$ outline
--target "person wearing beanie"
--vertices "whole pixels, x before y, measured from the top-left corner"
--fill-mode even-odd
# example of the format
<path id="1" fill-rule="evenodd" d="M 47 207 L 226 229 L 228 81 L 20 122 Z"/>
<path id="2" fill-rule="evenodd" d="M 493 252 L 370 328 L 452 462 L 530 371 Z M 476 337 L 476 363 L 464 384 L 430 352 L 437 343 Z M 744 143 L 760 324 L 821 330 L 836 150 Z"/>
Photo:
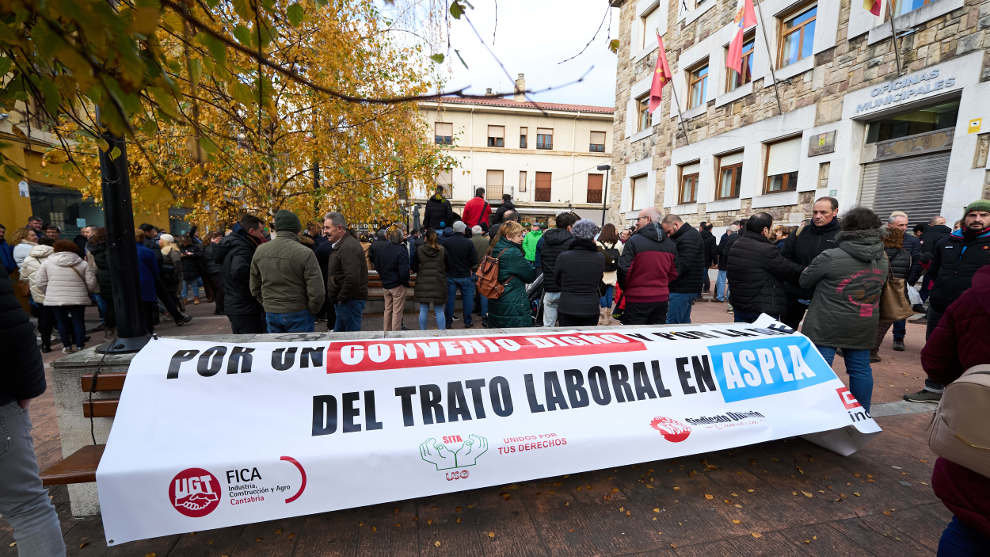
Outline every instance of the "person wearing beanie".
<path id="1" fill-rule="evenodd" d="M 944 237 L 937 242 L 932 251 L 932 260 L 926 274 L 933 281 L 927 317 L 926 339 L 931 336 L 948 307 L 965 291 L 972 286 L 973 276 L 983 267 L 990 264 L 990 200 L 982 199 L 971 203 L 966 207 L 961 228 Z M 923 390 L 903 396 L 909 402 L 939 403 L 944 386 L 926 378 Z"/>
<path id="2" fill-rule="evenodd" d="M 600 286 L 602 282 L 605 266 L 605 256 L 599 250 L 594 238 L 600 229 L 590 219 L 581 219 L 571 226 L 572 239 L 565 250 L 558 255 L 553 269 L 554 281 L 560 288 L 559 305 L 557 315 L 560 326 L 593 326 L 599 323 Z"/>
<path id="3" fill-rule="evenodd" d="M 445 260 L 447 294 L 445 312 L 446 328 L 452 328 L 457 291 L 461 292 L 464 327 L 468 328 L 472 327 L 472 312 L 474 299 L 475 285 L 472 270 L 477 264 L 478 257 L 474 243 L 465 236 L 466 224 L 459 220 L 453 223 L 451 235 L 445 236 L 441 242 L 444 248 Z"/>
<path id="4" fill-rule="evenodd" d="M 301 222 L 295 214 L 286 210 L 279 210 L 275 216 L 275 239 L 258 246 L 251 261 L 250 274 L 250 292 L 261 304 L 264 309 L 268 333 L 295 332 L 314 332 L 315 316 L 323 305 L 326 295 L 323 278 L 314 252 L 299 241 L 298 234 L 301 229 Z"/>

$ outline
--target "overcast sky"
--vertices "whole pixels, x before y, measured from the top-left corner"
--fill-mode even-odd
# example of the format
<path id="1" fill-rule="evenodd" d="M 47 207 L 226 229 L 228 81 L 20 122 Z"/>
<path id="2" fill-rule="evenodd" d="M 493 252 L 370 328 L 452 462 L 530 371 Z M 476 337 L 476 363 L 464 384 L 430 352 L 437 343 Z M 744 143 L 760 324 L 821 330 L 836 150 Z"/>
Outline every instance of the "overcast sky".
<path id="1" fill-rule="evenodd" d="M 468 10 L 468 14 L 483 39 L 505 66 L 512 78 L 507 77 L 493 57 L 485 48 L 466 21 L 451 20 L 451 53 L 442 65 L 448 80 L 447 91 L 469 85 L 469 93 L 483 94 L 488 86 L 497 91 L 511 91 L 516 74 L 524 72 L 528 89 L 535 90 L 559 85 L 575 80 L 593 66 L 583 82 L 532 96 L 536 101 L 614 106 L 616 57 L 607 47 L 609 43 L 607 9 L 611 11 L 611 36 L 618 36 L 618 10 L 608 8 L 608 0 L 497 0 L 497 30 L 495 12 L 496 0 L 471 0 L 474 10 Z M 605 21 L 597 38 L 579 57 L 562 64 L 558 63 L 578 53 L 594 35 L 604 16 Z M 467 67 L 452 52 L 458 50 Z"/>

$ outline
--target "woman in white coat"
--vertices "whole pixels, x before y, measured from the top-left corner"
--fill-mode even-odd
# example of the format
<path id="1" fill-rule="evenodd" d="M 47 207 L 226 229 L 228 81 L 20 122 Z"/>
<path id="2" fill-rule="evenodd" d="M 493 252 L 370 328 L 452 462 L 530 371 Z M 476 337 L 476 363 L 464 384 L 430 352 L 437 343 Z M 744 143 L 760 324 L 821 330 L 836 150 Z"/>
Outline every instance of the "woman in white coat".
<path id="1" fill-rule="evenodd" d="M 38 321 L 37 325 L 41 338 L 41 351 L 47 353 L 51 351 L 51 339 L 56 320 L 53 308 L 44 306 L 44 291 L 35 287 L 30 289 L 30 303 L 32 310 L 32 314 L 37 315 Z M 20 280 L 27 286 L 31 287 L 31 279 L 44 262 L 53 252 L 54 241 L 46 237 L 39 239 L 38 244 L 32 248 L 28 256 L 24 258 L 20 268 Z"/>
<path id="2" fill-rule="evenodd" d="M 89 295 L 98 289 L 95 272 L 78 253 L 79 248 L 74 242 L 67 240 L 59 240 L 55 243 L 53 253 L 46 258 L 44 262 L 31 278 L 32 289 L 36 289 L 44 292 L 44 306 L 54 309 L 58 329 L 63 345 L 63 352 L 70 353 L 84 347 L 85 329 L 84 312 L 90 301 Z"/>

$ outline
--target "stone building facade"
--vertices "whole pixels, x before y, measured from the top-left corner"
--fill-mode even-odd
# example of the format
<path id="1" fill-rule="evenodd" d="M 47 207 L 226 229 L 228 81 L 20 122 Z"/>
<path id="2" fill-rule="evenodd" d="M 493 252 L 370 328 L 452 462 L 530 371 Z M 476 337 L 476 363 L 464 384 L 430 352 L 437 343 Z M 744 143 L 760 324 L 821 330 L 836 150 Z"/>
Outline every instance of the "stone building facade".
<path id="1" fill-rule="evenodd" d="M 770 212 L 781 224 L 798 224 L 809 217 L 813 200 L 824 195 L 839 199 L 840 211 L 862 204 L 884 215 L 893 210 L 907 210 L 912 224 L 942 213 L 950 222 L 961 217 L 965 203 L 990 194 L 990 51 L 990 0 L 891 0 L 878 18 L 865 9 L 861 0 L 757 0 L 757 25 L 744 31 L 744 76 L 726 68 L 727 47 L 739 28 L 734 19 L 744 0 L 610 0 L 620 10 L 620 45 L 617 75 L 610 221 L 631 224 L 638 210 L 651 204 L 694 223 L 710 221 L 720 228 L 757 210 Z M 674 81 L 664 88 L 661 106 L 651 115 L 645 107 L 658 54 L 656 34 L 661 34 Z M 892 47 L 891 27 L 897 35 L 897 50 Z"/>

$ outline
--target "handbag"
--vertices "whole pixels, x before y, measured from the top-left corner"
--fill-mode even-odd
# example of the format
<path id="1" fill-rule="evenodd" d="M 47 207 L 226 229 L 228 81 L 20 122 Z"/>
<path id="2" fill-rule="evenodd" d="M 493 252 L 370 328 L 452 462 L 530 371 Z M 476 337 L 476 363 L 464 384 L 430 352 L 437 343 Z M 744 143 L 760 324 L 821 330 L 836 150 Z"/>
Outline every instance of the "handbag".
<path id="1" fill-rule="evenodd" d="M 965 371 L 962 376 L 946 386 L 937 410 L 929 427 L 929 448 L 937 455 L 986 477 L 990 477 L 990 430 L 986 426 L 987 409 L 990 408 L 990 365 L 983 364 L 975 366 Z"/>
<path id="2" fill-rule="evenodd" d="M 908 318 L 914 314 L 912 307 L 905 294 L 906 283 L 905 279 L 893 277 L 888 271 L 888 277 L 883 287 L 879 305 L 879 309 L 880 319 L 884 321 L 897 321 Z"/>

